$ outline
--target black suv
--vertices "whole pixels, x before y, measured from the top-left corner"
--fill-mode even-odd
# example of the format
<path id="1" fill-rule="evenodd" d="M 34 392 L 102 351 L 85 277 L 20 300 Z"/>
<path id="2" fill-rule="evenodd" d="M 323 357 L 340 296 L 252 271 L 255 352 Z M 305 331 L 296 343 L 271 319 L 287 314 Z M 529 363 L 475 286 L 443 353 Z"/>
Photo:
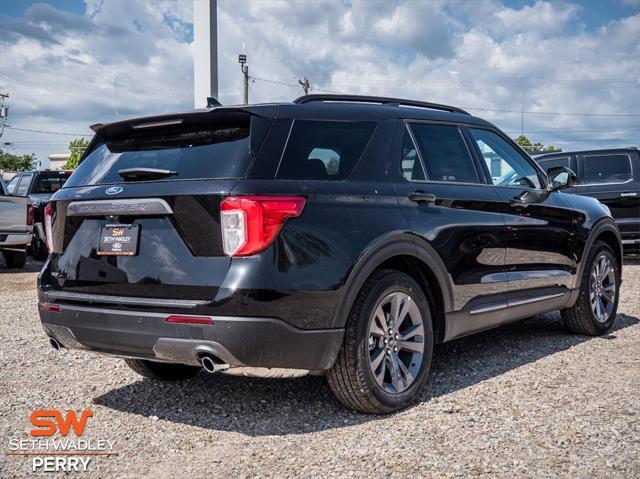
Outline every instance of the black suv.
<path id="1" fill-rule="evenodd" d="M 34 221 L 34 233 L 32 241 L 28 251 L 35 259 L 42 260 L 47 259 L 48 253 L 44 229 L 44 211 L 47 204 L 53 194 L 64 185 L 66 181 L 71 175 L 72 171 L 68 170 L 61 171 L 55 170 L 37 170 L 35 171 L 26 171 L 17 173 L 11 180 L 7 186 L 9 193 L 15 196 L 24 196 L 29 198 L 33 207 Z"/>
<path id="2" fill-rule="evenodd" d="M 47 224 L 51 226 L 52 252 L 39 277 L 39 309 L 43 326 L 54 347 L 78 348 L 125 357 L 128 365 L 144 376 L 160 379 L 184 379 L 202 370 L 278 377 L 326 373 L 331 388 L 343 403 L 362 412 L 387 413 L 414 402 L 427 379 L 434 344 L 556 309 L 574 333 L 594 335 L 609 331 L 615 318 L 621 279 L 621 240 L 607 208 L 594 199 L 555 191 L 571 183 L 574 175 L 564 167 L 552 172 L 555 188 L 536 163 L 494 125 L 451 106 L 377 97 L 308 95 L 291 103 L 228 107 L 123 121 L 94 127 L 96 133 L 80 165 L 47 208 Z M 504 179 L 493 181 L 489 167 L 499 161 Z"/>
<path id="3" fill-rule="evenodd" d="M 636 148 L 613 149 L 567 152 L 550 154 L 534 157 L 543 169 L 555 168 L 561 166 L 569 168 L 577 173 L 576 185 L 564 192 L 590 196 L 596 198 L 608 207 L 618 226 L 620 231 L 625 252 L 634 253 L 640 252 L 640 151 Z"/>

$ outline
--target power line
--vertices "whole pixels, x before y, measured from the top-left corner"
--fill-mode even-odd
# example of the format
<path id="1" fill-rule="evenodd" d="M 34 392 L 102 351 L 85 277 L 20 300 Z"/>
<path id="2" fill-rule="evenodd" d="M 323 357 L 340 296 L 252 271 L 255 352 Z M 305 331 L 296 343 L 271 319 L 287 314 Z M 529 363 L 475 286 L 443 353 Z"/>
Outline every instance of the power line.
<path id="1" fill-rule="evenodd" d="M 94 136 L 89 134 L 71 133 L 59 132 L 39 130 L 28 129 L 15 127 L 8 125 L 4 125 L 8 128 L 18 131 L 46 134 L 56 135 L 73 136 L 78 136 L 91 137 Z"/>
<path id="2" fill-rule="evenodd" d="M 466 107 L 462 108 L 469 110 L 484 111 L 497 112 L 525 114 L 542 115 L 574 116 L 588 116 L 611 117 L 640 117 L 640 114 L 614 114 L 592 113 L 559 112 L 546 112 L 514 110 L 488 108 Z"/>

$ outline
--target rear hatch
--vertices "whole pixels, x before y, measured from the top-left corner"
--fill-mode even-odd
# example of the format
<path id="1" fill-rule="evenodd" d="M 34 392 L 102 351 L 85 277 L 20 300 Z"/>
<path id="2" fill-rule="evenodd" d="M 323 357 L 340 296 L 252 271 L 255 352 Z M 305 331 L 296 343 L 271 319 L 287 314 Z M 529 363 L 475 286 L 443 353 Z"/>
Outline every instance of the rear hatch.
<path id="1" fill-rule="evenodd" d="M 60 191 L 53 198 L 52 252 L 50 263 L 41 278 L 42 285 L 56 296 L 83 300 L 83 295 L 116 296 L 127 298 L 159 298 L 165 300 L 212 300 L 228 271 L 230 259 L 224 254 L 221 239 L 219 204 L 239 179 L 245 175 L 270 124 L 270 120 L 239 110 L 215 110 L 113 124 L 99 129 L 80 165 Z"/>

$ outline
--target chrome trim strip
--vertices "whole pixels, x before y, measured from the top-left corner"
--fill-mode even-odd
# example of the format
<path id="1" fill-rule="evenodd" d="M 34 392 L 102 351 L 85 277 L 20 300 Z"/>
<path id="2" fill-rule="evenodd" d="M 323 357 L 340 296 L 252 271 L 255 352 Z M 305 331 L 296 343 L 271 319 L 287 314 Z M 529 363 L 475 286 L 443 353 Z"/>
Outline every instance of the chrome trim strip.
<path id="1" fill-rule="evenodd" d="M 173 214 L 172 210 L 165 200 L 158 198 L 144 198 L 140 199 L 129 199 L 109 200 L 87 201 L 76 201 L 69 204 L 67 211 L 67 216 L 85 216 L 134 215 L 138 216 L 161 215 Z"/>
<path id="2" fill-rule="evenodd" d="M 640 244 L 640 238 L 638 239 L 624 239 L 622 240 L 622 244 Z"/>
<path id="3" fill-rule="evenodd" d="M 511 300 L 508 300 L 508 306 L 511 307 L 529 304 L 531 303 L 553 299 L 563 296 L 566 293 L 556 293 L 552 294 L 549 294 L 541 296 L 538 296 L 527 298 Z"/>
<path id="4" fill-rule="evenodd" d="M 474 315 L 479 314 L 495 311 L 506 309 L 508 306 L 506 302 L 502 303 L 483 306 L 479 306 L 472 308 L 469 312 L 470 315 Z"/>
<path id="5" fill-rule="evenodd" d="M 61 291 L 47 291 L 44 296 L 49 299 L 80 301 L 90 303 L 119 304 L 139 306 L 167 307 L 176 308 L 182 308 L 186 309 L 206 304 L 210 301 L 202 300 L 188 300 L 168 299 L 148 298 L 117 296 L 103 295 L 99 295 Z"/>

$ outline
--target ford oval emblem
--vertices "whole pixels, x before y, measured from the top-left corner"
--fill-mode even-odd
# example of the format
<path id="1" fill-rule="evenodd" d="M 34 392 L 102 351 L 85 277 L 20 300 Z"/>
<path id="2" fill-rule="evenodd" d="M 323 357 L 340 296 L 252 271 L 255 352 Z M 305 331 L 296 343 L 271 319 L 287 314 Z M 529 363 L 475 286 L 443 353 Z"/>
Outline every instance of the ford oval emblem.
<path id="1" fill-rule="evenodd" d="M 105 193 L 108 195 L 113 195 L 121 193 L 123 190 L 123 188 L 119 186 L 113 186 L 115 187 L 111 187 L 105 190 Z"/>

